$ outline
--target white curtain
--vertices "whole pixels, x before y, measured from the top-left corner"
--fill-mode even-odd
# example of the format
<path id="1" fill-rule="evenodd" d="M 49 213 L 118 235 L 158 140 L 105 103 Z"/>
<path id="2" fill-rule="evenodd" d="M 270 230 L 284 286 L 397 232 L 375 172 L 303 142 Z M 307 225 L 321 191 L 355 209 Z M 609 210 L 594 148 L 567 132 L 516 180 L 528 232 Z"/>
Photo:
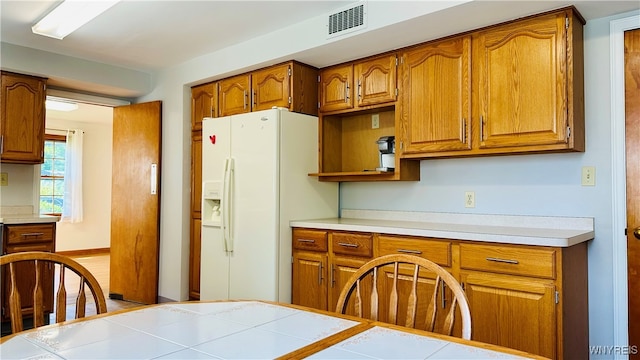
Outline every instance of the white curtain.
<path id="1" fill-rule="evenodd" d="M 61 221 L 66 222 L 75 223 L 82 222 L 83 218 L 83 201 L 82 192 L 83 188 L 82 177 L 82 165 L 83 135 L 83 131 L 79 129 L 74 129 L 67 132 L 66 140 L 65 169 L 64 181 L 65 185 L 64 198 L 64 203 L 62 217 Z"/>

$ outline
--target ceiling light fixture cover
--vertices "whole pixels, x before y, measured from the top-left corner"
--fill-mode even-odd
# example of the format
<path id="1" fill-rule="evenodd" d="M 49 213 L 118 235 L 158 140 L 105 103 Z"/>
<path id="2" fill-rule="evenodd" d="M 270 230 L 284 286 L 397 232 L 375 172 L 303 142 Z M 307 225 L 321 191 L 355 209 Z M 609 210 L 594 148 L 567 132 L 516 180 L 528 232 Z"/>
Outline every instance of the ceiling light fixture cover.
<path id="1" fill-rule="evenodd" d="M 47 97 L 45 103 L 46 109 L 50 110 L 65 111 L 73 111 L 79 108 L 78 107 L 77 103 L 71 101 L 58 99 L 50 97 Z"/>
<path id="2" fill-rule="evenodd" d="M 61 40 L 66 36 L 102 13 L 120 1 L 118 0 L 113 1 L 87 0 L 65 0 L 31 28 L 33 33 Z"/>

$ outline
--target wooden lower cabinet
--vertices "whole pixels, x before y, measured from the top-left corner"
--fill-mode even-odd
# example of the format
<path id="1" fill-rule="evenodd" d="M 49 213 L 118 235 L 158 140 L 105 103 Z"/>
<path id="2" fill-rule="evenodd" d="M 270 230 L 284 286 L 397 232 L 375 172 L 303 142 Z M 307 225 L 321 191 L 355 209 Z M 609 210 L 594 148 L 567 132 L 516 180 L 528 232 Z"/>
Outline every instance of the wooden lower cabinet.
<path id="1" fill-rule="evenodd" d="M 327 310 L 327 253 L 295 250 L 293 252 L 293 276 L 292 303 L 318 309 Z"/>
<path id="2" fill-rule="evenodd" d="M 424 237 L 294 228 L 293 285 L 293 303 L 334 312 L 337 299 L 346 281 L 356 269 L 370 259 L 388 254 L 407 253 L 426 258 L 447 269 L 462 285 L 469 301 L 472 321 L 472 339 L 524 351 L 553 359 L 588 359 L 588 307 L 587 242 L 567 247 L 556 247 L 504 244 Z M 420 273 L 419 298 L 428 298 L 433 295 L 434 274 Z M 410 291 L 408 286 L 413 270 L 409 268 L 400 268 L 399 297 Z M 451 292 L 445 288 L 438 297 L 441 317 L 450 309 Z M 386 299 L 392 284 L 384 280 L 379 282 L 378 289 L 381 299 Z M 390 322 L 387 316 L 389 306 L 382 300 L 379 320 Z M 461 330 L 459 312 L 452 333 L 458 336 Z M 388 280 L 394 270 L 388 267 L 379 275 Z M 435 331 L 439 331 L 443 319 L 437 318 Z M 398 318 L 401 324 L 404 320 L 404 313 L 399 311 Z M 323 246 L 310 242 L 314 236 Z M 308 248 L 295 250 L 303 244 Z M 308 242 L 295 244 L 302 239 Z M 367 244 L 373 244 L 373 248 L 367 248 Z M 368 303 L 362 307 L 368 310 Z M 364 287 L 372 285 L 365 282 Z"/>
<path id="3" fill-rule="evenodd" d="M 495 344 L 536 354 L 551 358 L 556 358 L 556 319 L 555 286 L 553 281 L 541 280 L 504 275 L 490 274 L 475 272 L 461 272 L 460 277 L 465 289 L 471 311 L 472 325 L 472 340 Z"/>
<path id="4" fill-rule="evenodd" d="M 41 224 L 26 224 L 4 225 L 4 239 L 2 254 L 7 254 L 20 252 L 33 251 L 55 252 L 55 223 L 45 223 Z M 33 263 L 18 263 L 16 267 L 18 291 L 21 295 L 21 303 L 23 316 L 27 317 L 31 317 L 33 313 L 33 300 L 31 296 L 23 294 L 32 294 L 35 284 L 35 271 Z M 54 311 L 53 300 L 54 270 L 51 264 L 47 265 L 43 264 L 43 301 L 46 314 Z M 2 282 L 2 322 L 9 321 L 9 311 L 8 307 L 9 291 L 9 287 L 4 285 L 10 283 L 8 271 L 7 273 L 3 267 L 1 276 Z"/>

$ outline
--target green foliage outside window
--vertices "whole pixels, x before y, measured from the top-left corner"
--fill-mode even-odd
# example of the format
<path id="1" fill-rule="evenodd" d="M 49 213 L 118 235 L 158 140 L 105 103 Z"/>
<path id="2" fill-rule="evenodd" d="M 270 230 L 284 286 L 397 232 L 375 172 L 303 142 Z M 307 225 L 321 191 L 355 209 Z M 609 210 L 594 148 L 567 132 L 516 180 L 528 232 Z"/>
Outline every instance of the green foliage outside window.
<path id="1" fill-rule="evenodd" d="M 61 214 L 63 209 L 64 197 L 64 182 L 65 160 L 66 142 L 63 140 L 45 140 L 44 162 L 41 166 L 40 197 L 40 214 Z"/>

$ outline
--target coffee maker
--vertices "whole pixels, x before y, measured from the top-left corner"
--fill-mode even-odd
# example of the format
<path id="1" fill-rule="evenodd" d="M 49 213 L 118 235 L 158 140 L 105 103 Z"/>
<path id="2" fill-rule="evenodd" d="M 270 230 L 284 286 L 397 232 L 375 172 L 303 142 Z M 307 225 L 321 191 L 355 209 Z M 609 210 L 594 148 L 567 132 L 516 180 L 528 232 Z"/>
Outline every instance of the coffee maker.
<path id="1" fill-rule="evenodd" d="M 379 167 L 375 170 L 386 172 L 393 172 L 395 167 L 395 136 L 384 136 L 379 138 L 376 142 L 378 144 L 379 158 Z"/>

